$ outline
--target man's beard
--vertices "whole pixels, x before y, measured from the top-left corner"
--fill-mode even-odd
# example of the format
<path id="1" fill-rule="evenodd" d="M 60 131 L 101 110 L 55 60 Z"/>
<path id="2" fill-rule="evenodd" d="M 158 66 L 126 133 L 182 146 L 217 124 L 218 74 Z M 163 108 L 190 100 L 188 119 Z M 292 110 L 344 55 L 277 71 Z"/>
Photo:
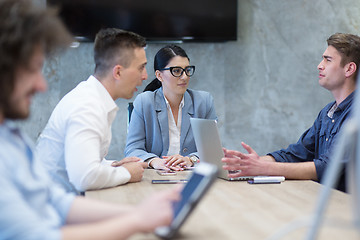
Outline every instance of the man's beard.
<path id="1" fill-rule="evenodd" d="M 27 119 L 30 114 L 30 106 L 27 106 L 26 110 L 21 108 L 20 100 L 22 99 L 18 100 L 8 99 L 5 103 L 3 109 L 3 114 L 4 118 L 9 119 L 15 120 L 18 119 Z M 32 96 L 35 94 L 35 91 L 32 91 L 28 94 Z"/>
<path id="2" fill-rule="evenodd" d="M 23 111 L 19 111 L 19 110 L 15 108 L 15 109 L 11 107 L 5 107 L 4 110 L 4 118 L 9 119 L 15 120 L 18 119 L 25 119 L 29 117 L 30 112 L 29 110 L 25 112 Z"/>

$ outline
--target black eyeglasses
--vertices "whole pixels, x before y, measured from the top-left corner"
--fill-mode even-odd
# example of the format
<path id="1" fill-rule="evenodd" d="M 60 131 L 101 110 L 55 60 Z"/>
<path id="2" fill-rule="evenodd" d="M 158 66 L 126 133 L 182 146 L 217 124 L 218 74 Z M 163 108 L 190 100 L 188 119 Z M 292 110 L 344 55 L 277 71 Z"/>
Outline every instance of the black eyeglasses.
<path id="1" fill-rule="evenodd" d="M 190 77 L 194 74 L 195 70 L 195 66 L 188 66 L 184 68 L 177 66 L 173 67 L 172 67 L 161 69 L 160 70 L 160 71 L 165 70 L 170 70 L 171 74 L 175 77 L 180 77 L 185 72 L 186 75 Z"/>

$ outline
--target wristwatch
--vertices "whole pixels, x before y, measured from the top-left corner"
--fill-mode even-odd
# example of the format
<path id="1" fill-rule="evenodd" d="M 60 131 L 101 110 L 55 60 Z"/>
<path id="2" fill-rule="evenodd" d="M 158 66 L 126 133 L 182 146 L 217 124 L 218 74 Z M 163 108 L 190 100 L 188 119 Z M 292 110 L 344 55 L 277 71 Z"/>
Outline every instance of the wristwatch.
<path id="1" fill-rule="evenodd" d="M 190 161 L 193 163 L 193 167 L 194 166 L 201 161 L 199 159 L 196 155 L 192 155 L 190 156 L 189 157 Z"/>

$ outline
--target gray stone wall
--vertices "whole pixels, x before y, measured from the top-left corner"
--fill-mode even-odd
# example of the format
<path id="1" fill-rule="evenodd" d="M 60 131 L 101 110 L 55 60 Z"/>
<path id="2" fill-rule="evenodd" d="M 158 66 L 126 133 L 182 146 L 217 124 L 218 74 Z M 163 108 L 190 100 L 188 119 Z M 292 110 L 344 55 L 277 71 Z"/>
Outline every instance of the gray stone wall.
<path id="1" fill-rule="evenodd" d="M 329 102 L 333 100 L 332 95 L 318 85 L 318 75 L 317 66 L 326 47 L 326 38 L 336 32 L 360 34 L 360 0 L 319 0 L 315 1 L 299 0 L 239 0 L 238 9 L 238 38 L 237 42 L 215 43 L 188 43 L 180 45 L 188 52 L 192 64 L 196 65 L 196 74 L 191 78 L 190 88 L 208 91 L 214 96 L 223 145 L 229 148 L 242 150 L 240 142 L 244 141 L 249 144 L 260 154 L 286 147 L 297 140 L 304 131 L 311 126 L 319 111 Z M 48 60 L 43 70 L 49 83 L 49 90 L 35 97 L 32 107 L 32 114 L 29 119 L 19 124 L 30 136 L 35 141 L 45 125 L 54 107 L 61 98 L 81 81 L 85 80 L 93 71 L 92 43 L 83 43 L 77 48 L 70 49 L 60 56 Z M 108 159 L 119 159 L 123 157 L 123 151 L 126 140 L 127 122 L 127 103 L 133 100 L 116 100 L 120 109 L 113 125 L 113 138 Z M 164 44 L 148 44 L 147 51 L 148 64 L 147 69 L 149 77 L 139 92 L 154 78 L 153 65 L 153 56 Z"/>

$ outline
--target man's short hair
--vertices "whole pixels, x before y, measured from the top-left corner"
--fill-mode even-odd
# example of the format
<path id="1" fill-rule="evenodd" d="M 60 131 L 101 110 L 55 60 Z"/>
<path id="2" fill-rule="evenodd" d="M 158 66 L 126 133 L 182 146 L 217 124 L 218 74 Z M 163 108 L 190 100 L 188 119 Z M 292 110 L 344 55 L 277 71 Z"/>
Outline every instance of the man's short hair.
<path id="1" fill-rule="evenodd" d="M 119 29 L 113 28 L 107 28 L 99 31 L 96 36 L 94 46 L 95 73 L 103 77 L 110 69 L 117 64 L 124 66 L 125 68 L 129 66 L 133 58 L 134 54 L 134 49 L 139 48 L 144 48 L 146 44 L 145 38 L 135 33 Z"/>
<path id="2" fill-rule="evenodd" d="M 350 34 L 339 33 L 335 33 L 328 38 L 327 41 L 328 46 L 333 46 L 340 54 L 342 58 L 341 63 L 342 67 L 343 66 L 350 62 L 354 62 L 355 63 L 357 68 L 355 74 L 355 80 L 356 80 L 358 72 L 358 70 L 360 66 L 360 37 L 356 35 Z"/>
<path id="3" fill-rule="evenodd" d="M 39 46 L 43 49 L 45 54 L 49 55 L 59 48 L 68 46 L 71 42 L 72 38 L 61 21 L 56 15 L 57 13 L 55 9 L 46 8 L 34 5 L 30 0 L 1 0 L 0 3 L 0 76 L 0 110 L 6 108 L 10 97 L 13 91 L 16 72 L 19 67 L 29 67 L 31 59 L 35 51 Z"/>

